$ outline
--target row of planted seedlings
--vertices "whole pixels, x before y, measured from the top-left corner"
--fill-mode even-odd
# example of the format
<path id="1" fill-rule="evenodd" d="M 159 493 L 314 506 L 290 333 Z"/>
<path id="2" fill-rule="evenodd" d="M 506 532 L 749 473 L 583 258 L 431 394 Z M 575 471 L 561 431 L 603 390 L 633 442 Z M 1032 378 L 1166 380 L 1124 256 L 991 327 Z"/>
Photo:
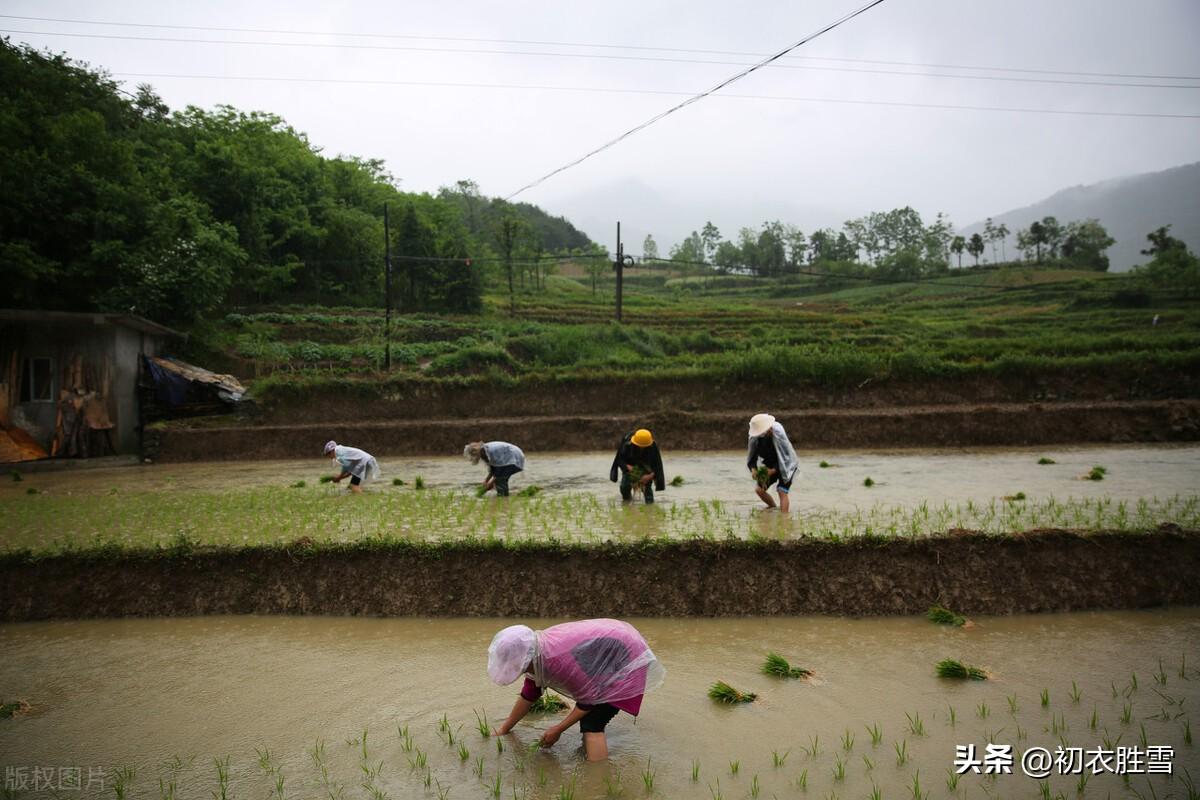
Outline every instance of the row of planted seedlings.
<path id="1" fill-rule="evenodd" d="M 789 515 L 750 515 L 719 500 L 629 506 L 588 493 L 538 494 L 499 501 L 476 497 L 472 491 L 417 490 L 409 486 L 388 487 L 355 497 L 328 485 L 301 491 L 273 486 L 229 491 L 115 492 L 103 495 L 10 495 L 0 498 L 8 532 L 2 548 L 54 553 L 96 547 L 159 548 L 178 546 L 288 544 L 302 538 L 317 543 L 349 543 L 366 539 L 432 541 L 469 539 L 526 544 L 541 542 L 583 546 L 608 541 L 746 540 L 815 538 L 829 540 L 912 538 L 940 534 L 956 529 L 996 535 L 1046 528 L 1136 533 L 1152 531 L 1167 523 L 1188 530 L 1200 529 L 1200 495 L 1184 495 L 1118 500 L 1107 497 L 1007 501 L 1002 499 L 908 506 L 876 504 L 851 510 L 798 510 Z"/>
<path id="2" fill-rule="evenodd" d="M 1125 796 L 1142 800 L 1173 797 L 1196 800 L 1194 745 L 1186 702 L 1196 698 L 1200 675 L 1183 654 L 1172 664 L 1160 658 L 1140 674 L 1134 671 L 1084 691 L 1073 679 L 1068 690 L 1061 686 L 1001 692 L 998 697 L 982 691 L 970 694 L 970 706 L 961 708 L 965 693 L 935 709 L 903 711 L 903 718 L 864 720 L 832 727 L 801 720 L 799 726 L 812 732 L 802 736 L 795 725 L 767 752 L 734 755 L 716 763 L 661 755 L 636 766 L 611 764 L 591 787 L 607 797 L 810 798 L 832 800 L 912 798 L 976 796 L 974 786 L 987 797 L 1011 796 L 1061 798 Z M 143 780 L 131 766 L 110 772 L 108 786 L 117 800 L 141 796 L 169 800 L 202 796 L 220 800 L 251 796 L 262 800 L 427 797 L 458 797 L 574 800 L 582 791 L 579 757 L 541 751 L 536 740 L 524 745 L 515 736 L 497 737 L 485 711 L 473 710 L 473 721 L 458 723 L 445 712 L 433 723 L 400 722 L 384 733 L 365 728 L 338 742 L 317 739 L 303 758 L 282 759 L 264 747 L 235 764 L 227 754 L 203 763 L 174 756 Z M 1171 775 L 1115 775 L 1089 772 L 1034 781 L 1023 776 L 961 772 L 951 766 L 955 743 L 1010 744 L 1018 754 L 1027 745 L 1115 749 L 1124 743 L 1146 748 L 1169 742 L 1178 746 Z M 814 670 L 796 666 L 772 652 L 757 670 L 773 682 L 772 692 L 788 692 L 790 683 L 806 685 L 805 691 L 822 691 Z M 756 696 L 717 681 L 708 692 L 720 704 L 752 703 Z M 534 708 L 533 715 L 562 713 L 568 705 L 548 691 Z M 963 618 L 944 609 L 931 609 L 930 619 L 953 626 Z M 951 676 L 986 681 L 994 676 L 981 672 Z"/>

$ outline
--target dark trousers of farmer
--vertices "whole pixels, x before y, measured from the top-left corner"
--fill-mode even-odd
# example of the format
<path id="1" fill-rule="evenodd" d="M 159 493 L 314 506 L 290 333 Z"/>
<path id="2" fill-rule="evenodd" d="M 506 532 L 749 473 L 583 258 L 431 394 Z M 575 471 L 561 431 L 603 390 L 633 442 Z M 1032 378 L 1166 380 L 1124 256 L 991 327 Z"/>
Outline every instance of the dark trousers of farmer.
<path id="1" fill-rule="evenodd" d="M 632 483 L 627 472 L 622 475 L 619 487 L 623 500 L 628 501 L 632 500 Z M 650 504 L 654 503 L 654 484 L 652 479 L 643 486 L 643 491 L 645 503 Z"/>
<path id="2" fill-rule="evenodd" d="M 509 479 L 514 475 L 521 470 L 516 465 L 506 465 L 492 468 L 491 470 L 497 496 L 509 496 Z"/>

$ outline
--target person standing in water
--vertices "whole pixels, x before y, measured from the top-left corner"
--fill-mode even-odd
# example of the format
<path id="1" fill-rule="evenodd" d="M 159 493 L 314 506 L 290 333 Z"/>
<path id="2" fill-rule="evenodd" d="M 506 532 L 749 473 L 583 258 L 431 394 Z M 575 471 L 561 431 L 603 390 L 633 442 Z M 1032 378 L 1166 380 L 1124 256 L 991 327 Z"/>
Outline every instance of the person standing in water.
<path id="1" fill-rule="evenodd" d="M 798 469 L 798 459 L 791 443 L 782 425 L 771 414 L 761 413 L 752 417 L 749 424 L 749 440 L 747 466 L 755 480 L 755 491 L 759 498 L 771 509 L 777 506 L 767 490 L 772 484 L 778 483 L 779 509 L 786 514 L 790 509 L 789 495 L 793 479 Z M 759 459 L 767 470 L 766 480 L 760 480 L 756 474 Z"/>
<path id="2" fill-rule="evenodd" d="M 665 478 L 660 450 L 650 431 L 643 428 L 626 435 L 620 443 L 610 470 L 610 481 L 615 482 L 620 481 L 619 488 L 623 501 L 631 502 L 634 485 L 633 471 L 636 467 L 642 473 L 637 480 L 643 494 L 645 503 L 650 504 L 654 502 L 654 489 L 665 490 Z"/>
<path id="3" fill-rule="evenodd" d="M 515 445 L 500 441 L 485 442 L 477 441 L 466 445 L 462 454 L 473 464 L 477 464 L 482 460 L 488 467 L 488 472 L 483 485 L 485 493 L 494 488 L 498 496 L 503 497 L 509 496 L 509 479 L 515 474 L 524 470 L 525 456 L 522 450 Z"/>
<path id="4" fill-rule="evenodd" d="M 362 483 L 377 479 L 381 474 L 379 466 L 374 456 L 360 449 L 337 444 L 334 440 L 329 440 L 324 447 L 325 455 L 331 457 L 336 465 L 340 468 L 340 473 L 332 478 L 333 483 L 338 483 L 343 479 L 349 477 L 350 481 L 349 491 L 353 493 L 362 493 Z"/>
<path id="5" fill-rule="evenodd" d="M 576 701 L 576 705 L 562 721 L 546 730 L 539 740 L 542 747 L 552 747 L 564 732 L 578 723 L 582 734 L 584 752 L 588 761 L 604 760 L 609 756 L 605 728 L 621 710 L 635 716 L 640 712 L 644 694 L 658 687 L 665 677 L 665 670 L 636 628 L 625 622 L 612 619 L 591 619 L 560 624 L 536 631 L 524 625 L 506 627 L 495 634 L 488 650 L 488 675 L 497 685 L 509 685 L 524 674 L 525 681 L 511 712 L 493 734 L 506 735 L 525 717 L 546 688 L 551 688 Z"/>

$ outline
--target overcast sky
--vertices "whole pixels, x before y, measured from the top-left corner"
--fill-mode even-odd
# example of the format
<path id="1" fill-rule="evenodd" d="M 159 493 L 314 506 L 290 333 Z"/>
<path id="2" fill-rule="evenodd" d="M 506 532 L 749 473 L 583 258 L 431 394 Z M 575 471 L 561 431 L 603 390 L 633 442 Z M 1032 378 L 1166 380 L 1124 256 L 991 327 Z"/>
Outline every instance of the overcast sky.
<path id="1" fill-rule="evenodd" d="M 650 231 L 663 249 L 710 218 L 731 239 L 738 228 L 777 218 L 808 231 L 869 212 L 911 204 L 927 217 L 945 210 L 958 226 L 1042 199 L 1060 188 L 1200 161 L 1200 119 L 1094 116 L 874 105 L 893 103 L 1200 116 L 1200 88 L 1200 74 L 1200 3 L 1195 0 L 889 0 L 795 51 L 780 67 L 765 68 L 518 196 L 571 219 L 596 239 L 612 246 L 614 222 L 621 218 L 632 253 Z M 776 52 L 859 7 L 864 0 L 814 0 L 810 2 L 452 2 L 242 2 L 3 0 L 0 13 L 44 19 L 0 18 L 3 35 L 106 68 L 130 88 L 149 81 L 171 107 L 228 105 L 277 113 L 329 153 L 382 158 L 405 190 L 432 192 L 461 178 L 475 179 L 487 195 L 505 196 L 679 102 L 686 96 L 637 92 L 701 93 L 763 55 Z M 844 102 L 768 99 L 760 96 L 824 99 Z M 975 66 L 976 70 L 910 64 Z M 1157 85 L 1088 85 L 1084 82 Z"/>

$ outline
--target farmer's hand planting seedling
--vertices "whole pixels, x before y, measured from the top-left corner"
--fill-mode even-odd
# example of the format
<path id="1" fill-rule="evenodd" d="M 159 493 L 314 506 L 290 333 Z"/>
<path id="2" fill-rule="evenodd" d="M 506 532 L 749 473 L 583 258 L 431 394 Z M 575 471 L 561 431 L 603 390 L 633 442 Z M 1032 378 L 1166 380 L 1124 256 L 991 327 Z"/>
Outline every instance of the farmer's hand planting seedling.
<path id="1" fill-rule="evenodd" d="M 768 488 L 777 481 L 778 508 L 786 514 L 789 510 L 789 494 L 793 479 L 798 469 L 798 459 L 782 425 L 771 414 L 761 413 L 751 418 L 749 426 L 749 438 L 747 466 L 755 482 L 755 492 L 768 508 L 776 508 L 776 503 L 769 493 Z"/>
<path id="2" fill-rule="evenodd" d="M 606 760 L 608 753 L 605 727 L 621 710 L 636 716 L 639 712 L 644 694 L 661 684 L 665 671 L 638 631 L 627 623 L 609 618 L 565 623 L 538 631 L 522 625 L 509 626 L 495 634 L 488 651 L 488 675 L 498 685 L 508 685 L 524 674 L 525 682 L 509 716 L 494 732 L 498 735 L 508 734 L 531 710 L 548 687 L 575 699 L 576 705 L 563 720 L 545 731 L 538 742 L 544 747 L 552 747 L 564 732 L 579 723 L 587 761 Z"/>
<path id="3" fill-rule="evenodd" d="M 643 428 L 626 435 L 619 445 L 610 472 L 610 481 L 620 483 L 620 493 L 625 502 L 631 501 L 634 493 L 640 492 L 647 504 L 654 503 L 654 489 L 661 491 L 666 487 L 665 475 L 660 450 L 650 431 Z"/>

